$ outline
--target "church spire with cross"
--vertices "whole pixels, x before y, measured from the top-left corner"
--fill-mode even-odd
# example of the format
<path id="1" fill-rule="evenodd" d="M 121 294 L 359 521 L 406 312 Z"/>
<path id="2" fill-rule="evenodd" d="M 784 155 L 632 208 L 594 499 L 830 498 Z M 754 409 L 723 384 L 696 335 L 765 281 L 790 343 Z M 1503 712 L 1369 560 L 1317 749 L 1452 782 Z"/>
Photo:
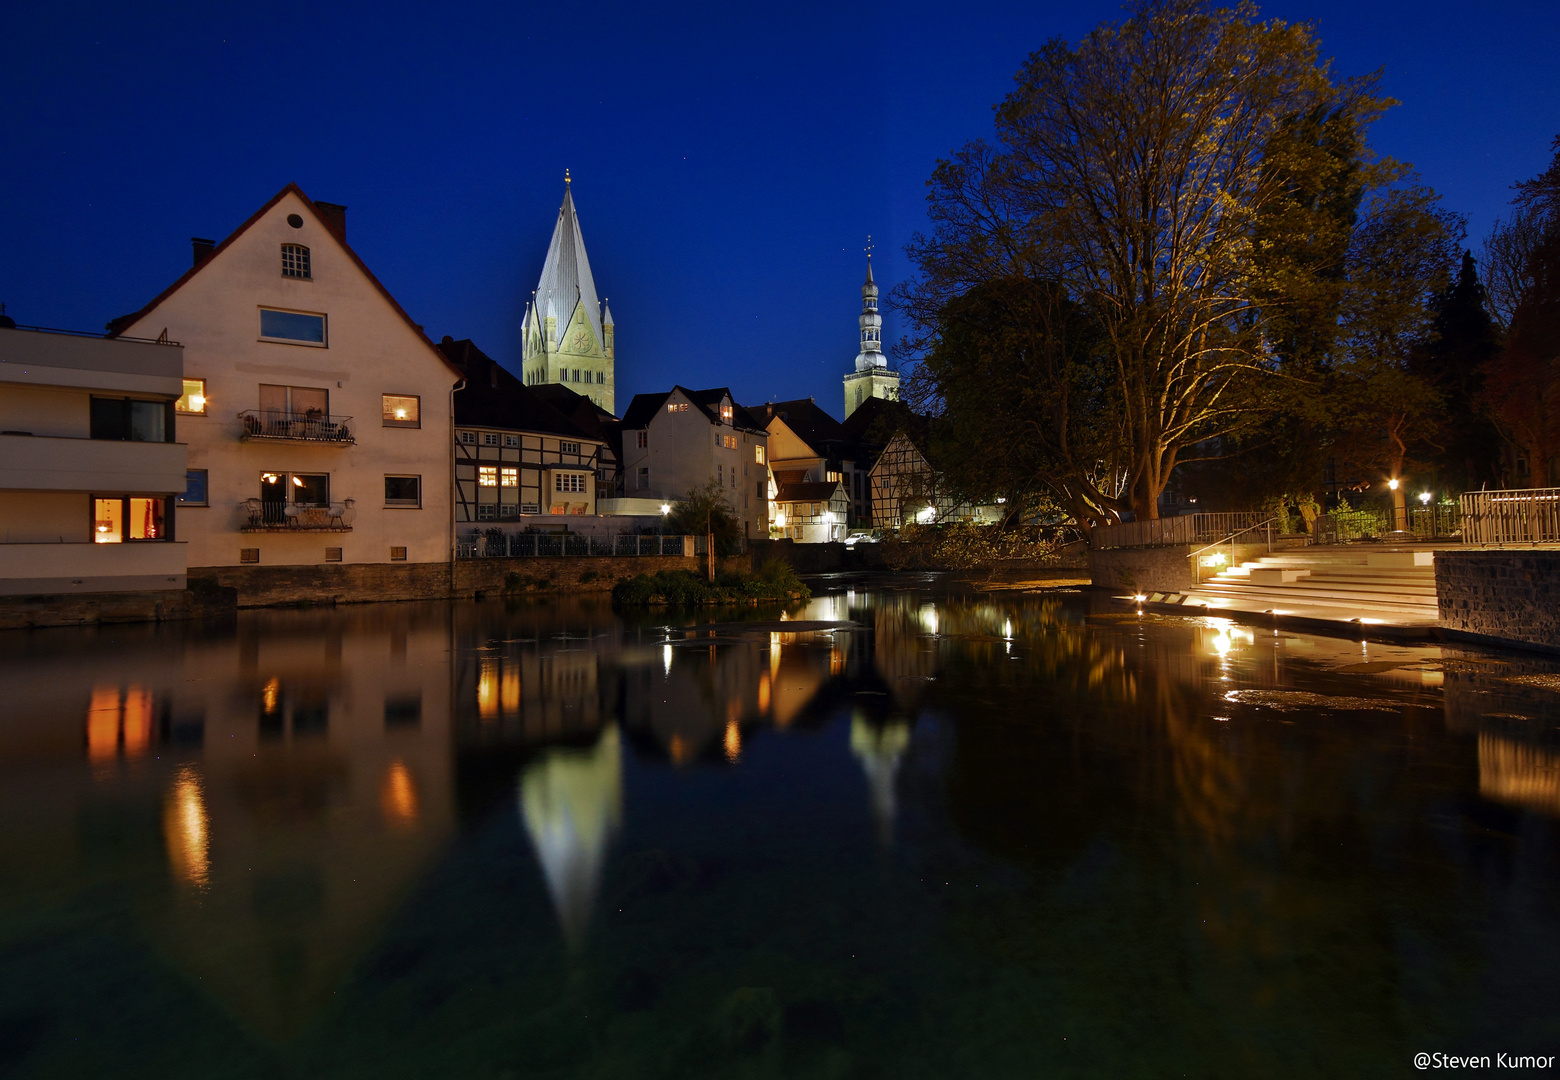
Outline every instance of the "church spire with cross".
<path id="1" fill-rule="evenodd" d="M 888 359 L 881 349 L 882 320 L 879 310 L 879 289 L 875 281 L 871 262 L 873 245 L 870 235 L 865 250 L 867 254 L 867 274 L 861 289 L 862 309 L 859 319 L 860 349 L 855 361 L 855 370 L 844 376 L 845 413 L 847 417 L 866 400 L 873 397 L 898 400 L 900 374 L 889 367 Z"/>
<path id="2" fill-rule="evenodd" d="M 522 363 L 525 384 L 559 383 L 587 397 L 609 412 L 614 412 L 615 376 L 615 325 L 604 302 L 598 298 L 572 195 L 572 177 L 565 169 L 565 191 L 536 290 L 526 308 L 523 324 Z"/>

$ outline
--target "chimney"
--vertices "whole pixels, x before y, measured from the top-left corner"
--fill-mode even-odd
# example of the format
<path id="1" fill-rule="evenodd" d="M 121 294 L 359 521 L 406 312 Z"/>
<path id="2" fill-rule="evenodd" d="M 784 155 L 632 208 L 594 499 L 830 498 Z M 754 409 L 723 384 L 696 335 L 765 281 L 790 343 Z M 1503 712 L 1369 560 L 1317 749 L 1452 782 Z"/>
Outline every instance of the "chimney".
<path id="1" fill-rule="evenodd" d="M 198 266 L 211 254 L 215 246 L 215 241 L 207 238 L 191 237 L 193 266 Z"/>
<path id="2" fill-rule="evenodd" d="M 314 201 L 314 207 L 321 218 L 340 240 L 345 241 L 346 237 L 346 218 L 347 206 L 320 201 Z"/>

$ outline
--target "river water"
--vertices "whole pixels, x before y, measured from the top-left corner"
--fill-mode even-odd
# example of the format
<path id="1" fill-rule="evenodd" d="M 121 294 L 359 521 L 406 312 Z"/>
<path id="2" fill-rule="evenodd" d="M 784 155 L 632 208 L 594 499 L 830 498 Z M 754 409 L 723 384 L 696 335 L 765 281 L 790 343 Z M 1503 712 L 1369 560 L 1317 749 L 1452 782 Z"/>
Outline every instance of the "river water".
<path id="1" fill-rule="evenodd" d="M 836 581 L 803 608 L 731 617 L 618 616 L 596 598 L 246 612 L 233 623 L 0 633 L 0 1074 L 30 1077 L 1209 1077 L 1406 1075 L 1417 1052 L 1547 1054 L 1560 1050 L 1560 900 L 1555 821 L 1560 812 L 1560 665 L 1518 655 L 1364 643 L 1097 608 L 1082 596 L 986 592 L 924 580 Z"/>

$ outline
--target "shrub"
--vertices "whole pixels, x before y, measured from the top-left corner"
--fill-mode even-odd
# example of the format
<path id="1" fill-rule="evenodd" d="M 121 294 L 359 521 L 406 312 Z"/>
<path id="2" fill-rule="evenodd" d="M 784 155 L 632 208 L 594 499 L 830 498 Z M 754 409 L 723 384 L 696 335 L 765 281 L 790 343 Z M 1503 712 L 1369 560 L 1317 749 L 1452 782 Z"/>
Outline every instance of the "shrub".
<path id="1" fill-rule="evenodd" d="M 661 571 L 653 575 L 644 574 L 617 582 L 612 594 L 614 604 L 623 607 L 641 607 L 660 603 L 673 608 L 724 603 L 750 603 L 756 601 L 804 600 L 810 597 L 810 590 L 798 580 L 788 566 L 781 563 L 781 569 L 773 570 L 766 566 L 769 576 L 740 573 L 722 573 L 713 585 L 687 570 Z"/>

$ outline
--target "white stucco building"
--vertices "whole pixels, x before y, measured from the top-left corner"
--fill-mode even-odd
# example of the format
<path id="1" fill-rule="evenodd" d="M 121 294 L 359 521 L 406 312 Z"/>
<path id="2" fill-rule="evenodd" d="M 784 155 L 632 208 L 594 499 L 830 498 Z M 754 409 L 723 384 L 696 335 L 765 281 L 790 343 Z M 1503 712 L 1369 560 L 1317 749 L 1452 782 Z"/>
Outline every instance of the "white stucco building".
<path id="1" fill-rule="evenodd" d="M 175 504 L 186 485 L 186 450 L 176 426 L 175 402 L 183 393 L 181 347 L 175 342 L 112 340 L 16 327 L 0 319 L 0 596 L 170 590 L 185 588 L 187 543 L 177 525 Z"/>
<path id="2" fill-rule="evenodd" d="M 429 563 L 451 558 L 451 391 L 459 376 L 346 243 L 345 207 L 315 202 L 290 183 L 220 244 L 196 240 L 194 265 L 143 309 L 111 323 L 112 334 L 175 339 L 184 343 L 183 394 L 179 402 L 178 433 L 188 447 L 189 492 L 179 509 L 179 532 L 192 568 L 340 563 Z"/>
<path id="3" fill-rule="evenodd" d="M 573 201 L 571 184 L 566 170 L 565 193 L 537 287 L 527 305 L 523 323 L 522 358 L 523 380 L 526 385 L 559 384 L 591 399 L 597 405 L 615 415 L 615 327 L 609 306 L 598 298 Z"/>

